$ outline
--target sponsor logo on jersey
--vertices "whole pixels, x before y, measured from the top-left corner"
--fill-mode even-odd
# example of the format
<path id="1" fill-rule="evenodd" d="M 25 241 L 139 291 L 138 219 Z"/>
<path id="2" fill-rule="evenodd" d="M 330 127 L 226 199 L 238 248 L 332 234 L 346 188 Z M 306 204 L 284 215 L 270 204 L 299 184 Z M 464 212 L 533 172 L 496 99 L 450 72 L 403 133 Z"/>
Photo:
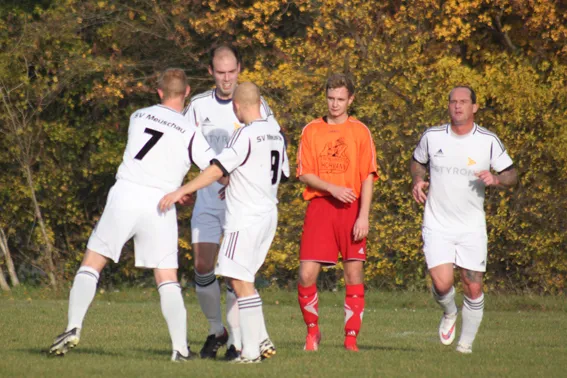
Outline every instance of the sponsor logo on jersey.
<path id="1" fill-rule="evenodd" d="M 431 166 L 431 170 L 444 175 L 446 174 L 449 175 L 474 176 L 475 176 L 475 171 L 471 169 L 464 168 L 458 167 L 437 166 L 432 164 Z"/>
<path id="2" fill-rule="evenodd" d="M 485 260 L 484 260 L 482 261 L 481 261 L 480 265 L 483 266 L 487 265 L 486 264 Z"/>
<path id="3" fill-rule="evenodd" d="M 348 146 L 342 137 L 332 142 L 328 142 L 319 156 L 320 158 L 320 173 L 345 173 L 349 166 L 350 161 L 346 153 Z"/>
<path id="4" fill-rule="evenodd" d="M 468 166 L 475 165 L 476 163 L 476 161 L 472 159 L 469 157 L 468 156 L 468 160 L 467 164 Z"/>
<path id="5" fill-rule="evenodd" d="M 364 248 L 361 247 L 358 252 L 358 254 L 362 254 L 363 256 L 364 252 Z"/>
<path id="6" fill-rule="evenodd" d="M 433 156 L 438 157 L 443 157 L 444 155 L 444 154 L 441 148 L 436 152 L 437 153 Z"/>
<path id="7" fill-rule="evenodd" d="M 242 127 L 242 125 L 236 122 L 234 122 L 234 130 L 237 130 Z"/>

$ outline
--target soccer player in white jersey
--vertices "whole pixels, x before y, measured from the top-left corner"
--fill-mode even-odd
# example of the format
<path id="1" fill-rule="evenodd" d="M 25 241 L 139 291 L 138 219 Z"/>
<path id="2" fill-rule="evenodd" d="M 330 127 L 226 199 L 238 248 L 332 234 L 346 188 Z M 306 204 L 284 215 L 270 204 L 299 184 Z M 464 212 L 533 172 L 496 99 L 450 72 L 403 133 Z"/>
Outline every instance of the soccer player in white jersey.
<path id="1" fill-rule="evenodd" d="M 160 296 L 161 310 L 166 321 L 172 342 L 173 352 L 171 359 L 175 361 L 186 361 L 194 356 L 187 345 L 186 310 L 177 277 L 178 259 L 178 245 L 177 220 L 175 208 L 163 213 L 158 210 L 158 203 L 165 193 L 179 188 L 192 163 L 204 169 L 215 155 L 201 133 L 191 126 L 182 114 L 185 99 L 189 93 L 186 75 L 182 69 L 167 69 L 160 78 L 157 86 L 161 104 L 138 110 L 131 115 L 126 148 L 116 176 L 117 181 L 110 190 L 104 211 L 87 244 L 87 250 L 73 283 L 70 294 L 67 329 L 53 341 L 49 354 L 62 355 L 78 344 L 84 317 L 95 295 L 100 273 L 109 259 L 118 262 L 124 244 L 130 239 L 134 239 L 136 267 L 152 268 Z"/>
<path id="2" fill-rule="evenodd" d="M 174 192 L 167 195 L 160 201 L 160 209 L 165 210 L 184 196 L 209 185 L 224 176 L 230 176 L 230 182 L 226 190 L 226 216 L 225 233 L 215 273 L 227 277 L 236 294 L 240 313 L 242 353 L 236 361 L 242 363 L 260 362 L 264 356 L 265 344 L 271 344 L 265 326 L 261 299 L 254 287 L 255 274 L 263 264 L 276 231 L 277 221 L 277 189 L 282 175 L 289 178 L 289 166 L 284 139 L 279 126 L 274 117 L 262 118 L 260 111 L 261 103 L 259 89 L 253 83 L 243 83 L 237 87 L 233 103 L 234 111 L 238 118 L 245 126 L 236 131 L 223 151 L 212 160 L 212 164 L 195 179 Z"/>
<path id="3" fill-rule="evenodd" d="M 413 181 L 412 194 L 417 203 L 425 204 L 422 234 L 425 258 L 433 284 L 432 289 L 433 295 L 444 311 L 439 328 L 439 336 L 442 344 L 449 345 L 454 341 L 456 331 L 457 309 L 453 284 L 453 265 L 460 267 L 464 294 L 461 335 L 456 350 L 462 353 L 472 353 L 472 345 L 483 317 L 484 301 L 482 281 L 487 262 L 487 236 L 484 207 L 485 186 L 508 188 L 517 184 L 517 174 L 512 161 L 500 139 L 493 133 L 474 123 L 474 115 L 478 109 L 475 92 L 468 86 L 457 86 L 450 91 L 448 109 L 452 123 L 427 129 L 422 136 L 414 153 L 410 168 Z M 426 181 L 427 165 L 431 184 Z"/>
<path id="4" fill-rule="evenodd" d="M 214 265 L 217 257 L 222 230 L 225 219 L 225 202 L 219 199 L 218 192 L 222 185 L 215 183 L 210 186 L 198 191 L 191 222 L 196 291 L 201 308 L 209 323 L 209 334 L 200 352 L 201 358 L 215 358 L 219 348 L 228 342 L 225 358 L 236 359 L 241 348 L 238 310 L 235 293 L 227 284 L 226 302 L 228 334 L 223 324 L 221 313 L 219 284 L 214 273 Z M 233 132 L 242 126 L 232 110 L 232 98 L 237 82 L 241 66 L 239 53 L 233 46 L 227 45 L 214 46 L 210 51 L 209 72 L 215 80 L 216 88 L 193 97 L 189 105 L 184 112 L 190 123 L 199 129 L 217 154 L 224 148 Z M 262 97 L 260 110 L 263 118 L 273 113 Z"/>

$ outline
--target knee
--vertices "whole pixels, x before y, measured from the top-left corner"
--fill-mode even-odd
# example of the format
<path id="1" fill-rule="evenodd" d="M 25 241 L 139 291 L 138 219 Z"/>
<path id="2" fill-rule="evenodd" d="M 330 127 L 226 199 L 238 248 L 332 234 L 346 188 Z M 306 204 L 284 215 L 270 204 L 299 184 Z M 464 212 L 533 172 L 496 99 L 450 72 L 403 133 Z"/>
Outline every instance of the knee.
<path id="1" fill-rule="evenodd" d="M 304 269 L 300 269 L 299 276 L 299 284 L 304 287 L 308 287 L 313 285 L 316 284 L 318 274 L 315 272 Z"/>
<path id="2" fill-rule="evenodd" d="M 214 264 L 210 263 L 204 259 L 196 259 L 194 263 L 194 269 L 198 274 L 203 275 L 211 272 L 214 268 Z"/>
<path id="3" fill-rule="evenodd" d="M 451 291 L 451 289 L 453 286 L 453 281 L 451 280 L 437 280 L 433 282 L 433 287 L 435 291 L 439 296 L 443 296 L 447 294 Z"/>
<path id="4" fill-rule="evenodd" d="M 478 298 L 482 296 L 483 294 L 483 288 L 482 283 L 469 283 L 468 285 L 464 285 L 464 294 L 469 298 L 473 300 Z"/>

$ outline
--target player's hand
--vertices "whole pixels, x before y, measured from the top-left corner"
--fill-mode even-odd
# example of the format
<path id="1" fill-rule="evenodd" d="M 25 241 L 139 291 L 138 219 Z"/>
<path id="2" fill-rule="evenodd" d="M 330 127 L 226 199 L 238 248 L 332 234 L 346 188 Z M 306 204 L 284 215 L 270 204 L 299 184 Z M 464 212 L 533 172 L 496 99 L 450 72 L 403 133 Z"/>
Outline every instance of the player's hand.
<path id="1" fill-rule="evenodd" d="M 177 202 L 182 206 L 190 206 L 194 204 L 195 202 L 195 198 L 194 194 L 187 194 L 189 195 L 185 195 Z"/>
<path id="2" fill-rule="evenodd" d="M 344 203 L 353 203 L 357 198 L 353 190 L 350 188 L 343 187 L 330 184 L 327 190 L 334 198 L 335 198 Z"/>
<path id="3" fill-rule="evenodd" d="M 419 179 L 414 182 L 414 183 L 412 187 L 412 195 L 416 202 L 421 203 L 419 204 L 424 204 L 427 198 L 425 191 L 428 187 L 429 186 L 429 182 Z"/>
<path id="4" fill-rule="evenodd" d="M 158 205 L 161 212 L 165 212 L 171 208 L 171 206 L 180 201 L 180 200 L 186 195 L 178 190 L 175 191 L 170 193 L 166 195 L 160 200 L 159 205 Z"/>
<path id="5" fill-rule="evenodd" d="M 224 200 L 225 200 L 226 196 L 226 192 L 227 186 L 223 186 L 218 192 L 219 196 L 218 194 L 219 199 Z"/>
<path id="6" fill-rule="evenodd" d="M 486 170 L 485 170 L 475 173 L 475 175 L 487 186 L 497 186 L 501 183 L 500 182 L 497 175 L 493 175 L 490 171 Z"/>
<path id="7" fill-rule="evenodd" d="M 354 225 L 353 232 L 353 237 L 355 242 L 359 241 L 363 239 L 368 235 L 369 229 L 369 223 L 368 218 L 362 217 L 358 217 Z"/>

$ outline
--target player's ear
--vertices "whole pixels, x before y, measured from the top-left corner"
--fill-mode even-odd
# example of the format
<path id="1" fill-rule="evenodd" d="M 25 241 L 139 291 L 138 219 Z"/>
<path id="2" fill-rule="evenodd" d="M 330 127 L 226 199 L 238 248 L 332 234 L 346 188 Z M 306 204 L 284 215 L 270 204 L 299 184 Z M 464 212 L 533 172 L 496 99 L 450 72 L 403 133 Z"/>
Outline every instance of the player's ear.
<path id="1" fill-rule="evenodd" d="M 213 75 L 213 68 L 210 64 L 208 67 L 208 71 L 210 75 Z"/>
<path id="2" fill-rule="evenodd" d="M 350 106 L 354 100 L 354 94 L 350 96 L 349 97 L 348 102 L 348 106 Z"/>
<path id="3" fill-rule="evenodd" d="M 478 104 L 473 104 L 473 114 L 474 114 L 478 111 L 479 107 Z"/>
<path id="4" fill-rule="evenodd" d="M 190 86 L 188 85 L 187 84 L 185 94 L 185 98 L 187 98 L 189 96 L 190 92 Z"/>
<path id="5" fill-rule="evenodd" d="M 241 71 L 241 65 L 239 61 L 237 64 L 237 72 L 240 73 Z"/>
<path id="6" fill-rule="evenodd" d="M 164 96 L 163 90 L 159 89 L 157 89 L 157 92 L 159 96 L 160 100 L 163 100 L 163 96 Z"/>

